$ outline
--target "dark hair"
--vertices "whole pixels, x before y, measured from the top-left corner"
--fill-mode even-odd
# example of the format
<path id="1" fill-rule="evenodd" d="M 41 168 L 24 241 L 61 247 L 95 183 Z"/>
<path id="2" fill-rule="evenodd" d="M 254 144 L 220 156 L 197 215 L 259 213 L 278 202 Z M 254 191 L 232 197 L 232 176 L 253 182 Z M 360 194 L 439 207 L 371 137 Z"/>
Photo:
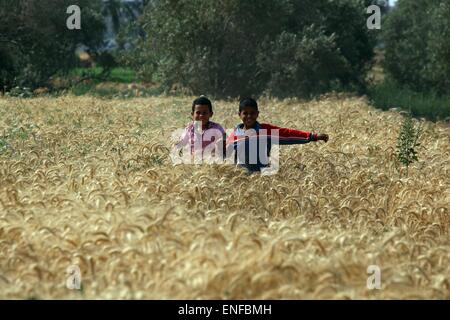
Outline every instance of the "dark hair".
<path id="1" fill-rule="evenodd" d="M 200 96 L 200 97 L 194 100 L 192 104 L 192 113 L 194 113 L 196 104 L 197 105 L 206 105 L 209 107 L 209 111 L 212 112 L 213 112 L 212 108 L 212 104 L 210 100 L 205 96 Z"/>
<path id="2" fill-rule="evenodd" d="M 257 101 L 251 98 L 245 98 L 241 100 L 239 106 L 239 113 L 246 107 L 250 107 L 255 108 L 258 112 L 258 106 Z"/>

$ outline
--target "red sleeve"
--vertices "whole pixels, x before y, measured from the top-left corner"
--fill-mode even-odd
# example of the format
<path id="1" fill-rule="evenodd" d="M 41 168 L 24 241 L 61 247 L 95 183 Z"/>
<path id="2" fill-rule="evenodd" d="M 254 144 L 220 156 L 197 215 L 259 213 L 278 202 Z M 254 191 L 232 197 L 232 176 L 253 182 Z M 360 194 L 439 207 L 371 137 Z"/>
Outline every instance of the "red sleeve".
<path id="1" fill-rule="evenodd" d="M 278 129 L 280 138 L 296 137 L 303 138 L 308 140 L 315 141 L 316 137 L 316 134 L 313 134 L 310 132 L 287 128 L 283 128 L 269 124 L 261 124 L 261 128 L 269 130 L 268 131 L 269 136 L 271 133 L 271 129 Z"/>

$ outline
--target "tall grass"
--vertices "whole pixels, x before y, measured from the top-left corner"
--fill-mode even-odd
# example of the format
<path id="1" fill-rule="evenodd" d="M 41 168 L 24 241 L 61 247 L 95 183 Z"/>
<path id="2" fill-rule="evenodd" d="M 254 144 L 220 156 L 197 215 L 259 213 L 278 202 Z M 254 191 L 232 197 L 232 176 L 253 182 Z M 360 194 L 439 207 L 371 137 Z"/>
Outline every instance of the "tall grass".
<path id="1" fill-rule="evenodd" d="M 391 108 L 397 108 L 410 111 L 414 117 L 422 117 L 434 121 L 446 119 L 450 117 L 450 96 L 441 96 L 431 93 L 419 93 L 409 89 L 401 87 L 392 80 L 387 79 L 384 81 L 374 85 L 369 88 L 368 94 L 372 105 L 383 110 L 387 110 Z"/>

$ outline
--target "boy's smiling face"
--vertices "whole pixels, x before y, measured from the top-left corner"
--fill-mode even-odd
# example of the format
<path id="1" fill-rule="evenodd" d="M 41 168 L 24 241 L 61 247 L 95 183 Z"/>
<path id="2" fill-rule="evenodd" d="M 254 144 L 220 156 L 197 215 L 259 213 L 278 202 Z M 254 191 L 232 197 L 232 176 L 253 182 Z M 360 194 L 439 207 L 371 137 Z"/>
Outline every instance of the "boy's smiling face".
<path id="1" fill-rule="evenodd" d="M 253 128 L 255 124 L 259 114 L 259 111 L 255 108 L 250 106 L 246 106 L 239 112 L 239 116 L 244 124 L 244 128 L 247 129 Z"/>
<path id="2" fill-rule="evenodd" d="M 209 121 L 210 117 L 212 117 L 213 113 L 210 109 L 208 105 L 195 105 L 194 111 L 192 114 L 193 120 L 196 121 L 200 121 L 202 122 L 202 126 L 205 126 Z"/>

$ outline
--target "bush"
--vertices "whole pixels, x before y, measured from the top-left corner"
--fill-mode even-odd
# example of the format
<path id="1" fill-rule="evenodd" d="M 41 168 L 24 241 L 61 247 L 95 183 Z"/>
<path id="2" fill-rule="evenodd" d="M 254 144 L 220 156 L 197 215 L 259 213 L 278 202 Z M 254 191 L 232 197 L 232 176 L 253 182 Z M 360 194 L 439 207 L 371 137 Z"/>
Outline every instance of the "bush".
<path id="1" fill-rule="evenodd" d="M 257 60 L 258 68 L 268 75 L 268 80 L 266 88 L 268 94 L 280 97 L 283 96 L 306 96 L 318 94 L 331 90 L 333 85 L 345 71 L 348 66 L 347 62 L 340 53 L 336 45 L 336 41 L 334 36 L 326 36 L 321 29 L 312 26 L 306 29 L 302 34 L 293 34 L 284 32 L 277 37 L 274 41 L 263 45 Z"/>
<path id="2" fill-rule="evenodd" d="M 446 96 L 439 96 L 434 93 L 420 93 L 401 86 L 393 80 L 388 77 L 384 82 L 371 86 L 368 91 L 371 102 L 375 107 L 385 110 L 392 108 L 400 108 L 404 110 L 410 110 L 412 115 L 416 117 L 423 117 L 433 121 L 440 120 L 444 120 L 450 118 L 450 94 Z"/>
<path id="3" fill-rule="evenodd" d="M 385 44 L 385 70 L 402 86 L 406 85 L 417 91 L 433 91 L 441 95 L 450 94 L 450 2 L 446 0 L 431 0 L 425 1 L 399 0 L 395 9 L 388 15 L 383 27 L 383 36 Z"/>
<path id="4" fill-rule="evenodd" d="M 422 126 L 416 127 L 412 119 L 411 114 L 407 114 L 404 118 L 400 132 L 397 140 L 396 151 L 396 157 L 398 161 L 406 167 L 406 175 L 408 175 L 408 171 L 409 167 L 413 162 L 418 161 L 418 152 L 417 150 L 420 146 L 419 139 L 422 133 Z"/>
<path id="5" fill-rule="evenodd" d="M 25 98 L 29 98 L 33 96 L 33 92 L 31 92 L 30 88 L 24 87 L 23 88 L 19 87 L 15 87 L 10 90 L 10 91 L 6 93 L 7 96 Z"/>

